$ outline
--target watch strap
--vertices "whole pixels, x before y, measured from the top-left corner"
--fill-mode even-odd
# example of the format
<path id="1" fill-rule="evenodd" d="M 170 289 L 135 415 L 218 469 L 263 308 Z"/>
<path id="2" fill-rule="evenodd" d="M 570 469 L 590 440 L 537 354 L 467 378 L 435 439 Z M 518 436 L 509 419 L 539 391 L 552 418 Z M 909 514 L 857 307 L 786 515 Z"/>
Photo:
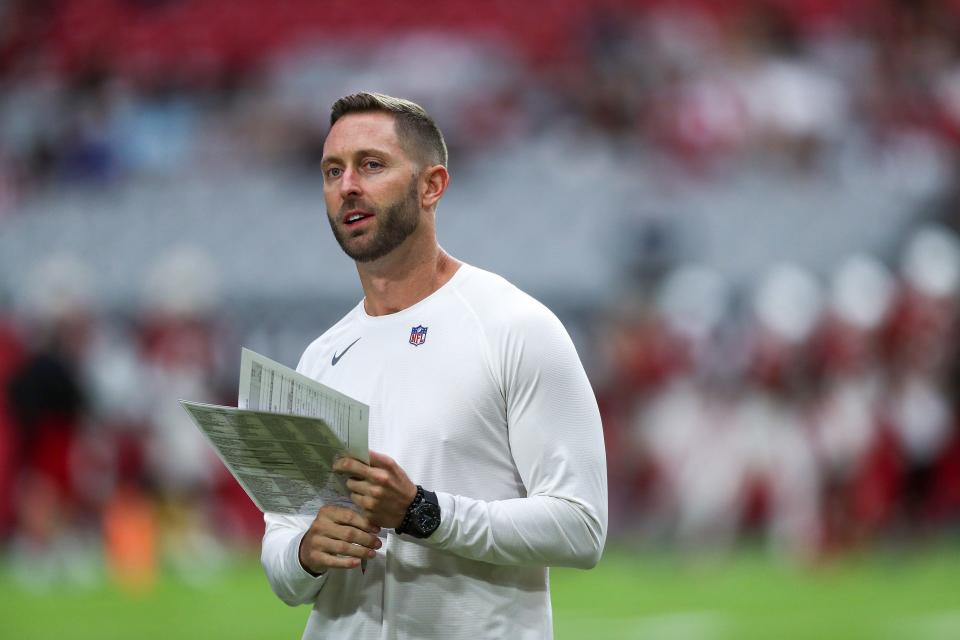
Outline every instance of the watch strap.
<path id="1" fill-rule="evenodd" d="M 424 500 L 424 490 L 422 486 L 417 485 L 417 491 L 415 497 L 408 507 L 401 523 L 398 527 L 395 528 L 395 532 L 399 534 L 408 533 L 408 527 L 414 515 L 416 507 Z M 433 499 L 436 500 L 435 494 Z"/>

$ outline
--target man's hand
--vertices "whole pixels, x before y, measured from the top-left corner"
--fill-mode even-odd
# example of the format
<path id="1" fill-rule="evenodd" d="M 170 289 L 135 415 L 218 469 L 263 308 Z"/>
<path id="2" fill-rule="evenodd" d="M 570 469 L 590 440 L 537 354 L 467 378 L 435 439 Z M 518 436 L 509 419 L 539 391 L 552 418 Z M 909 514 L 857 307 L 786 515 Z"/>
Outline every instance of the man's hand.
<path id="1" fill-rule="evenodd" d="M 351 500 L 364 510 L 373 524 L 384 527 L 393 528 L 400 526 L 408 508 L 416 496 L 417 490 L 415 485 L 400 466 L 390 457 L 370 450 L 370 466 L 351 458 L 340 458 L 334 465 L 333 470 L 350 476 L 346 483 L 351 492 Z"/>
<path id="2" fill-rule="evenodd" d="M 369 519 L 347 508 L 331 505 L 321 507 L 310 527 L 301 540 L 299 550 L 299 559 L 302 566 L 315 575 L 323 574 L 328 568 L 351 568 L 359 566 L 361 559 L 373 558 L 382 544 L 376 535 L 379 531 L 379 527 L 372 524 Z"/>

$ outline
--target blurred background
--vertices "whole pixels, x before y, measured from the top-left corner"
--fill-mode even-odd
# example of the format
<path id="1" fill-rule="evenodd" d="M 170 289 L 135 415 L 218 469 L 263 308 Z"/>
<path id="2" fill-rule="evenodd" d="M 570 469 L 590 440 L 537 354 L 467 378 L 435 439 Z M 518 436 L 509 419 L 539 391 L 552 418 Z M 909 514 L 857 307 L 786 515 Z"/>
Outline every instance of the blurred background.
<path id="1" fill-rule="evenodd" d="M 450 146 L 452 183 L 437 213 L 441 243 L 454 256 L 507 277 L 555 310 L 575 339 L 603 412 L 610 480 L 611 552 L 593 573 L 553 572 L 558 637 L 722 637 L 960 637 L 960 352 L 960 3 L 955 0 L 615 0 L 354 2 L 299 0 L 0 0 L 0 580 L 0 610 L 14 637 L 111 637 L 98 618 L 109 618 L 123 638 L 241 601 L 262 629 L 232 609 L 178 630 L 181 637 L 212 636 L 234 623 L 233 637 L 297 637 L 307 614 L 275 603 L 255 564 L 263 520 L 176 403 L 178 398 L 235 405 L 241 344 L 294 367 L 303 348 L 355 304 L 361 295 L 353 267 L 329 235 L 318 168 L 331 103 L 348 92 L 373 90 L 415 99 L 436 117 Z M 598 587 L 590 576 L 617 587 L 608 609 L 584 607 Z M 870 620 L 891 622 L 889 636 L 878 635 Z M 894 557 L 897 570 L 871 573 Z"/>

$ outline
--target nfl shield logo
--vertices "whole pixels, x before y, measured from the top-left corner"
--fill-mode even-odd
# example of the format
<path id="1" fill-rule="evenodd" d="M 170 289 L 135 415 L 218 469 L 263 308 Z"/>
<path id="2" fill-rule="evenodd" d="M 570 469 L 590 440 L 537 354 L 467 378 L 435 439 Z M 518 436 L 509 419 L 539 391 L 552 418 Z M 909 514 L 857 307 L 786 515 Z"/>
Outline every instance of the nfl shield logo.
<path id="1" fill-rule="evenodd" d="M 425 342 L 428 329 L 429 327 L 419 326 L 412 327 L 409 339 L 409 343 L 414 346 L 419 346 Z"/>

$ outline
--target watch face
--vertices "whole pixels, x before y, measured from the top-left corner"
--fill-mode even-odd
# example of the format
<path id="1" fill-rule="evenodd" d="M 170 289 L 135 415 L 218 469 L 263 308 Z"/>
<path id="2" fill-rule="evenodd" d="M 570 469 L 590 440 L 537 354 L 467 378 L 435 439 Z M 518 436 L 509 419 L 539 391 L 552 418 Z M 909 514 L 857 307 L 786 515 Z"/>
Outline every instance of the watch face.
<path id="1" fill-rule="evenodd" d="M 433 533 L 440 523 L 440 515 L 438 507 L 429 502 L 421 505 L 421 509 L 418 509 L 414 520 L 416 528 L 419 532 L 427 536 Z"/>

